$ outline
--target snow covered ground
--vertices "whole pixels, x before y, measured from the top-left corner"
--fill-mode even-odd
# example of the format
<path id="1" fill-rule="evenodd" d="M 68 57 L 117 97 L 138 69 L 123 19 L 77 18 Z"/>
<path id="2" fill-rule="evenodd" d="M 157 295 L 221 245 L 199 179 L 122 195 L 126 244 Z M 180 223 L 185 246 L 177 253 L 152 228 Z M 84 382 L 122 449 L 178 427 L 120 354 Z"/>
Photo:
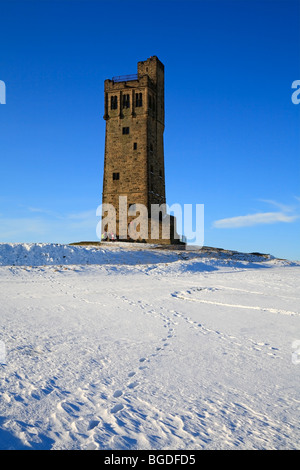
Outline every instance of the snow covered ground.
<path id="1" fill-rule="evenodd" d="M 300 276 L 300 263 L 242 255 L 231 258 L 223 254 L 147 249 L 142 245 L 104 245 L 100 248 L 60 245 L 0 244 L 0 419 L 0 449 L 174 449 L 178 450 L 217 449 L 300 449 L 300 397 L 299 388 L 300 362 L 297 350 L 300 340 L 299 280 Z"/>

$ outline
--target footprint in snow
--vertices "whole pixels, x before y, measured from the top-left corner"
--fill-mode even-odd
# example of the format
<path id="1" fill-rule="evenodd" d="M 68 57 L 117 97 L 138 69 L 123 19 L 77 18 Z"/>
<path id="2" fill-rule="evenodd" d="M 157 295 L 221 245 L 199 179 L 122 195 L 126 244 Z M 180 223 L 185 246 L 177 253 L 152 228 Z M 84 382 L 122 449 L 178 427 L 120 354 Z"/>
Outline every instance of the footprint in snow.
<path id="1" fill-rule="evenodd" d="M 119 404 L 115 405 L 111 410 L 111 414 L 112 412 L 113 414 L 118 412 L 122 410 L 125 407 L 121 404 Z"/>
<path id="2" fill-rule="evenodd" d="M 138 384 L 138 382 L 136 381 L 131 383 L 128 385 L 128 388 L 132 389 L 136 387 Z"/>
<path id="3" fill-rule="evenodd" d="M 89 423 L 88 427 L 88 431 L 92 430 L 96 427 L 97 427 L 100 422 L 99 420 L 93 420 Z"/>

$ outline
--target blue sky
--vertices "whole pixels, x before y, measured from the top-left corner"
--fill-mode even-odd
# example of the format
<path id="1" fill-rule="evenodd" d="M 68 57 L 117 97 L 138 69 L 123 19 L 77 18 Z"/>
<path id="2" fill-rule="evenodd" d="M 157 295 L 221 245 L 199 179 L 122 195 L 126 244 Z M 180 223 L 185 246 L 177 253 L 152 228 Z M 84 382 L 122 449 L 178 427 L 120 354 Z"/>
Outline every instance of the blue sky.
<path id="1" fill-rule="evenodd" d="M 0 146 L 1 168 L 0 215 L 0 242 L 46 242 L 65 243 L 83 240 L 96 240 L 96 208 L 101 204 L 105 129 L 103 117 L 104 80 L 113 76 L 136 73 L 137 62 L 156 54 L 165 66 L 165 90 L 166 124 L 164 137 L 167 204 L 205 204 L 204 244 L 248 252 L 259 251 L 290 259 L 300 259 L 300 105 L 292 104 L 292 82 L 300 79 L 300 1 L 220 0 L 87 1 L 11 1 L 1 1 L 0 58 L 0 78 L 6 85 L 6 105 L 0 105 Z"/>

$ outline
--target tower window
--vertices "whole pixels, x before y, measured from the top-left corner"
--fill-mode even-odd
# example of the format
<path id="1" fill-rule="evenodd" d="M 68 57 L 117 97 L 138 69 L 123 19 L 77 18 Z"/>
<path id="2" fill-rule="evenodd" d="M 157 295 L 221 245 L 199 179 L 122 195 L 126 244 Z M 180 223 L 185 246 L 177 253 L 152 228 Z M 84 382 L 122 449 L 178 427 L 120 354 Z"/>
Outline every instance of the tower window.
<path id="1" fill-rule="evenodd" d="M 113 173 L 113 179 L 114 181 L 119 180 L 119 175 L 120 177 L 119 173 Z"/>
<path id="2" fill-rule="evenodd" d="M 123 108 L 129 108 L 130 106 L 130 95 L 128 94 L 124 94 L 123 97 Z"/>
<path id="3" fill-rule="evenodd" d="M 122 130 L 123 135 L 129 134 L 129 127 L 123 127 Z"/>
<path id="4" fill-rule="evenodd" d="M 150 150 L 152 153 L 153 149 L 153 145 L 154 144 L 150 143 Z"/>
<path id="5" fill-rule="evenodd" d="M 152 106 L 152 98 L 150 94 L 149 96 L 149 107 L 151 110 Z"/>
<path id="6" fill-rule="evenodd" d="M 118 100 L 117 96 L 111 96 L 111 107 L 112 111 L 113 109 L 117 109 Z"/>
<path id="7" fill-rule="evenodd" d="M 162 177 L 162 170 L 159 171 L 159 176 Z"/>
<path id="8" fill-rule="evenodd" d="M 133 144 L 133 149 L 136 150 L 137 150 L 137 144 L 135 141 Z"/>
<path id="9" fill-rule="evenodd" d="M 142 93 L 136 93 L 135 95 L 136 103 L 136 107 L 142 107 Z"/>
<path id="10" fill-rule="evenodd" d="M 153 173 L 154 172 L 153 167 L 151 164 L 150 168 L 150 172 Z"/>

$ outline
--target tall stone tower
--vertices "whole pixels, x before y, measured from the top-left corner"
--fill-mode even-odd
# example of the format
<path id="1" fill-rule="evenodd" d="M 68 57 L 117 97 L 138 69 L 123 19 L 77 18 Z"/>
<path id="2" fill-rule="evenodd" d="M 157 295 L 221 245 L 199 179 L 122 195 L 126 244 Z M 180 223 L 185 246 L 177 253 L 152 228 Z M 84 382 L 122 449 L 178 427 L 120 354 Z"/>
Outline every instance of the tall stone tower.
<path id="1" fill-rule="evenodd" d="M 165 185 L 164 148 L 163 136 L 165 124 L 164 109 L 164 66 L 157 57 L 153 56 L 144 61 L 138 62 L 136 75 L 119 76 L 105 80 L 105 105 L 104 118 L 106 122 L 105 150 L 102 204 L 110 203 L 116 208 L 116 235 L 119 236 L 121 214 L 119 208 L 119 196 L 127 196 L 127 210 L 137 204 L 143 204 L 147 209 L 150 218 L 152 204 L 166 204 Z M 149 234 L 145 241 L 154 242 L 173 243 L 172 231 L 169 239 L 161 240 L 161 229 L 157 240 L 150 237 L 150 221 L 149 224 Z M 134 218 L 129 215 L 128 223 Z M 171 224 L 173 228 L 174 217 Z"/>

